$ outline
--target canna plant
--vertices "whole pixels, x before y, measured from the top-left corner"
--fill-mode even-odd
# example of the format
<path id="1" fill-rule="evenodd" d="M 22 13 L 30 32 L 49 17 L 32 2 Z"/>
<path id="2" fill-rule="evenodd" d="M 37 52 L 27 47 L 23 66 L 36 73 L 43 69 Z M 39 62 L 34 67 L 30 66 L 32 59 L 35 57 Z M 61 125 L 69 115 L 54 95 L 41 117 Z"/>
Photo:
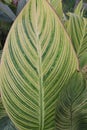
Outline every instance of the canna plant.
<path id="1" fill-rule="evenodd" d="M 86 36 L 87 19 L 82 17 L 82 12 L 80 15 L 81 9 L 79 5 L 76 12 L 69 15 L 69 19 L 67 22 L 66 30 L 63 25 L 60 19 L 59 10 L 61 13 L 61 7 L 57 11 L 57 4 L 53 3 L 56 1 L 47 0 L 49 1 L 43 0 L 29 0 L 29 1 L 17 18 L 14 23 L 8 35 L 3 52 L 0 68 L 0 85 L 1 95 L 2 101 L 8 115 L 18 130 L 83 130 L 87 130 L 87 84 L 86 77 L 87 69 L 86 71 L 87 61 L 87 34 Z M 13 128 L 8 126 L 9 129 L 14 130 Z M 5 117 L 4 120 L 9 117 Z M 6 114 L 5 111 L 2 113 Z"/>

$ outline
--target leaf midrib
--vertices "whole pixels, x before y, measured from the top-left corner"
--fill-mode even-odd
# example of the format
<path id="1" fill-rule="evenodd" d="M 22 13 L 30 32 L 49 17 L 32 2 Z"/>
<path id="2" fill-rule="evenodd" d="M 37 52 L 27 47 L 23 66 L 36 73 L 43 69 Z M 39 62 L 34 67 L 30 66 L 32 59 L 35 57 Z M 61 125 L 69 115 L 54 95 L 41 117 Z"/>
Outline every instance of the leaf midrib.
<path id="1" fill-rule="evenodd" d="M 71 125 L 69 126 L 71 126 L 70 130 L 72 130 L 72 115 L 73 117 L 72 112 L 72 102 L 70 108 L 70 114 L 71 112 L 70 117 L 70 121 Z"/>
<path id="2" fill-rule="evenodd" d="M 38 60 L 38 68 L 39 82 L 39 89 L 40 87 L 39 96 L 39 116 L 40 114 L 39 119 L 39 130 L 43 130 L 44 128 L 44 96 L 43 83 L 43 78 L 42 65 L 42 54 L 40 41 L 39 36 L 38 22 L 38 18 L 37 9 L 36 10 L 36 30 L 35 31 L 37 39 L 37 46 Z"/>

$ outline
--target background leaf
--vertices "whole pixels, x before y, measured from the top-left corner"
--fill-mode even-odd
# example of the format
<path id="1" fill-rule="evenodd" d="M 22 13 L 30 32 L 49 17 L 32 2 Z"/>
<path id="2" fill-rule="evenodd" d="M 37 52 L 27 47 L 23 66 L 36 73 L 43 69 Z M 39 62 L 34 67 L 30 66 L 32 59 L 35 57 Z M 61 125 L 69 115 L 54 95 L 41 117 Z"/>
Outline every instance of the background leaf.
<path id="1" fill-rule="evenodd" d="M 83 68 L 86 64 L 87 66 L 87 19 L 84 18 L 80 16 L 78 16 L 74 14 L 70 14 L 70 16 L 69 21 L 67 25 L 68 25 L 68 32 L 72 41 L 73 45 L 79 59 L 80 64 L 80 68 Z"/>
<path id="2" fill-rule="evenodd" d="M 7 4 L 11 4 L 13 0 L 2 0 Z"/>
<path id="3" fill-rule="evenodd" d="M 62 19 L 63 15 L 62 2 L 62 0 L 49 0 L 49 2 L 52 6 L 60 18 Z"/>
<path id="4" fill-rule="evenodd" d="M 7 39 L 3 53 L 2 60 L 1 59 L 0 78 L 1 78 L 0 82 L 2 93 L 2 99 L 6 110 L 9 114 L 12 120 L 17 128 L 25 130 L 33 129 L 34 130 L 55 130 L 55 108 L 58 96 L 61 89 L 64 85 L 69 79 L 75 70 L 78 69 L 78 62 L 71 42 L 61 22 L 55 13 L 49 5 L 45 0 L 30 0 L 23 10 L 19 15 L 14 23 L 10 32 Z"/>
<path id="5" fill-rule="evenodd" d="M 17 130 L 11 121 L 8 117 L 2 117 L 4 118 L 0 119 L 0 130 Z"/>
<path id="6" fill-rule="evenodd" d="M 87 86 L 86 81 L 83 76 L 80 72 L 75 72 L 72 77 L 62 90 L 59 97 L 58 102 L 56 117 L 56 126 L 57 126 L 56 130 L 85 130 L 87 129 Z"/>
<path id="7" fill-rule="evenodd" d="M 2 3 L 1 1 L 0 4 L 0 10 L 5 14 L 13 21 L 14 21 L 16 17 L 14 13 L 12 11 L 7 5 Z"/>
<path id="8" fill-rule="evenodd" d="M 25 0 L 19 0 L 18 3 L 17 7 L 17 11 L 16 14 L 18 15 L 26 4 L 28 2 Z"/>
<path id="9" fill-rule="evenodd" d="M 9 22 L 11 23 L 12 21 L 13 20 L 9 18 L 4 12 L 0 11 L 0 21 L 4 21 Z"/>
<path id="10" fill-rule="evenodd" d="M 83 17 L 83 10 L 82 12 L 83 6 L 83 0 L 81 0 L 78 4 L 74 12 L 76 13 L 74 14 L 81 16 L 82 15 Z"/>

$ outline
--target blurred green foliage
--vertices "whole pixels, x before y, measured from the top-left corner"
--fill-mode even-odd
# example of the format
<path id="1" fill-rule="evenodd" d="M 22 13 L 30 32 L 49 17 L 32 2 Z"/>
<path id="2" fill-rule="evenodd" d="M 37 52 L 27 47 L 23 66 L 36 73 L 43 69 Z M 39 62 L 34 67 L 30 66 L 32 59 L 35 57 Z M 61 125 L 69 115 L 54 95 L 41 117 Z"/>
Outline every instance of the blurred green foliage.
<path id="1" fill-rule="evenodd" d="M 71 13 L 74 9 L 74 8 L 76 0 L 62 0 L 63 6 L 63 10 L 65 13 L 70 11 Z"/>

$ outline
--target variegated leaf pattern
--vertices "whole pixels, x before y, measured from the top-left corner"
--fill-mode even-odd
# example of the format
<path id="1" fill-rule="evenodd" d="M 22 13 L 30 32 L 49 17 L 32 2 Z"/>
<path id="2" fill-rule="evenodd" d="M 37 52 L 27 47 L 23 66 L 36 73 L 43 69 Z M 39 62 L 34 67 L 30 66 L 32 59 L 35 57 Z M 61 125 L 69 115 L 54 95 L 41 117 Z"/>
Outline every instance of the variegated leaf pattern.
<path id="1" fill-rule="evenodd" d="M 7 115 L 7 114 L 3 105 L 1 97 L 1 87 L 0 89 L 0 130 L 17 130 L 13 123 L 12 122 Z M 1 61 L 2 52 L 4 51 L 0 50 L 0 59 Z"/>
<path id="2" fill-rule="evenodd" d="M 61 89 L 66 82 L 71 76 L 76 69 L 78 69 L 78 61 L 70 40 L 62 24 L 57 16 L 48 3 L 44 0 L 29 0 L 29 1 L 14 23 L 6 41 L 5 47 L 3 53 L 1 61 L 0 74 L 0 79 L 1 79 L 0 83 L 2 95 L 2 99 L 7 112 L 14 123 L 19 130 L 55 130 L 55 108 L 58 96 Z"/>
<path id="3" fill-rule="evenodd" d="M 1 96 L 1 86 L 0 89 L 0 119 L 5 116 L 7 115 L 2 103 Z M 0 60 L 1 62 L 2 51 L 1 49 L 0 52 Z"/>
<path id="4" fill-rule="evenodd" d="M 84 12 L 83 5 L 83 0 L 81 0 L 78 4 L 74 12 L 76 15 L 83 16 L 83 10 Z"/>
<path id="5" fill-rule="evenodd" d="M 58 1 L 61 1 L 59 0 L 48 0 L 48 2 L 50 2 L 53 6 L 56 10 L 58 6 Z"/>
<path id="6" fill-rule="evenodd" d="M 69 81 L 65 86 L 61 92 L 59 97 L 58 102 L 56 118 L 56 130 L 87 130 L 87 86 L 86 81 L 82 74 L 79 72 L 75 72 L 72 77 Z"/>
<path id="7" fill-rule="evenodd" d="M 54 9 L 58 15 L 62 20 L 63 17 L 63 13 L 62 4 L 62 0 L 48 0 L 48 1 Z"/>
<path id="8" fill-rule="evenodd" d="M 87 19 L 85 19 L 82 17 L 78 15 L 72 14 L 70 14 L 70 17 L 68 25 L 68 32 L 70 36 L 74 47 L 80 62 L 80 67 L 83 68 L 86 64 L 87 66 Z"/>

